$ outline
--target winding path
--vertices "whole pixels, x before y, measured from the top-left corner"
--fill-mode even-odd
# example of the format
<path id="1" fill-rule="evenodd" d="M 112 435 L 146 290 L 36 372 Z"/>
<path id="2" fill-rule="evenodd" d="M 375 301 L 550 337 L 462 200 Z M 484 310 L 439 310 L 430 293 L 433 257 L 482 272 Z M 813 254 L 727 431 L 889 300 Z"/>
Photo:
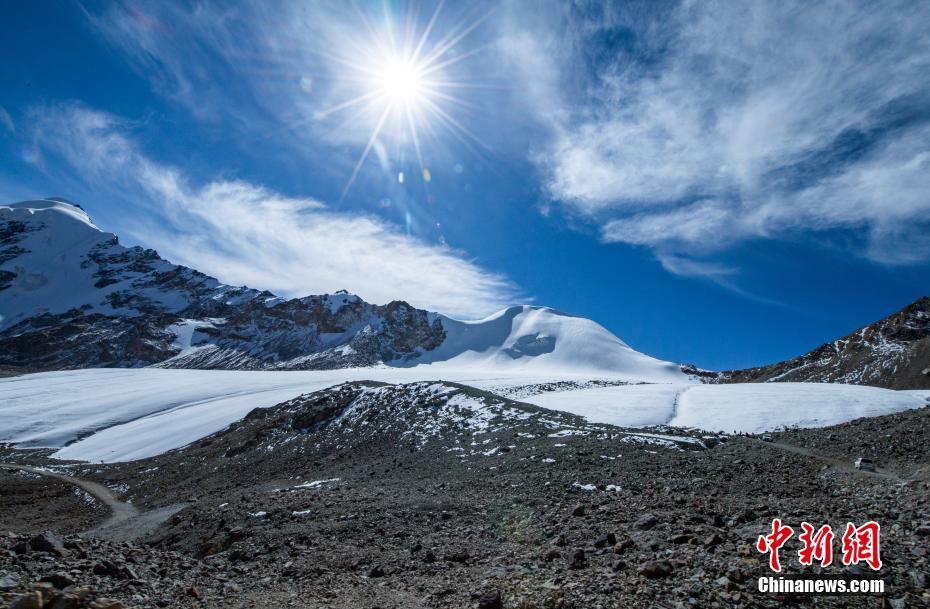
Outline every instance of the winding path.
<path id="1" fill-rule="evenodd" d="M 111 517 L 87 533 L 91 534 L 119 529 L 123 523 L 140 516 L 138 509 L 133 505 L 121 501 L 105 486 L 96 482 L 62 474 L 38 467 L 16 464 L 0 463 L 0 469 L 17 470 L 57 479 L 79 487 L 99 500 L 111 510 Z"/>
<path id="2" fill-rule="evenodd" d="M 747 438 L 752 441 L 779 450 L 813 458 L 840 470 L 864 476 L 904 482 L 908 480 L 891 471 L 879 468 L 874 471 L 860 470 L 855 467 L 851 459 L 842 459 L 823 455 L 806 448 L 780 442 L 768 442 L 753 438 Z"/>

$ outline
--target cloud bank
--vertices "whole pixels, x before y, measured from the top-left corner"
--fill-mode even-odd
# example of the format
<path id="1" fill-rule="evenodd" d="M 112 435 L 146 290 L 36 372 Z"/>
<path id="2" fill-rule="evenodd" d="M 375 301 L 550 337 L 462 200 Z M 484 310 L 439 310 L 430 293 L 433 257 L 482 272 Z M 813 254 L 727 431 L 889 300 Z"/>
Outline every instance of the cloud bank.
<path id="1" fill-rule="evenodd" d="M 730 274 L 709 259 L 740 242 L 840 230 L 852 233 L 853 253 L 886 264 L 926 261 L 930 255 L 930 41 L 924 25 L 930 21 L 930 4 L 917 2 L 841 2 L 685 2 L 660 9 L 655 3 L 571 4 L 545 17 L 522 18 L 528 6 L 517 2 L 500 25 L 499 48 L 527 89 L 534 111 L 549 134 L 534 156 L 550 198 L 601 226 L 602 240 L 650 247 L 668 271 L 684 275 L 715 276 Z"/>
<path id="2" fill-rule="evenodd" d="M 30 116 L 36 142 L 47 156 L 63 162 L 98 195 L 123 206 L 119 220 L 134 239 L 159 250 L 164 257 L 211 274 L 225 282 L 266 289 L 285 296 L 328 293 L 345 288 L 376 304 L 402 298 L 414 305 L 466 318 L 485 315 L 511 303 L 519 293 L 504 276 L 486 271 L 460 253 L 411 238 L 393 226 L 375 217 L 334 212 L 316 200 L 286 196 L 262 186 L 239 180 L 218 180 L 195 186 L 180 168 L 159 164 L 144 153 L 133 137 L 133 125 L 115 116 L 72 104 L 34 108 Z"/>

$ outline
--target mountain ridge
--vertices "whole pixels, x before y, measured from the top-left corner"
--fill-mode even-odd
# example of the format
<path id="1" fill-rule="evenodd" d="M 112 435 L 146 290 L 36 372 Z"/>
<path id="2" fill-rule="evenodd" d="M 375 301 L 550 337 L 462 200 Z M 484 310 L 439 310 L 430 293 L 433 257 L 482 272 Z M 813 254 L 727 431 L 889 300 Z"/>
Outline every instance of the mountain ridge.
<path id="1" fill-rule="evenodd" d="M 635 382 L 837 382 L 901 389 L 930 389 L 930 297 L 921 297 L 901 310 L 795 358 L 759 367 L 717 372 L 661 361 L 638 352 L 594 321 L 546 307 L 515 305 L 480 320 L 463 321 L 417 308 L 401 300 L 375 306 L 346 291 L 288 299 L 245 286 L 230 286 L 197 270 L 163 260 L 154 249 L 121 246 L 118 237 L 97 227 L 82 207 L 58 196 L 0 207 L 0 367 L 27 371 L 105 367 L 143 367 L 250 370 L 312 370 L 385 365 L 405 367 L 429 364 L 591 374 L 595 376 L 623 375 Z"/>
<path id="2" fill-rule="evenodd" d="M 719 372 L 712 382 L 738 383 L 749 382 L 821 382 L 869 385 L 893 389 L 930 389 L 930 297 L 924 295 L 898 311 L 796 357 L 764 366 Z"/>
<path id="3" fill-rule="evenodd" d="M 0 310 L 0 365 L 49 370 L 94 367 L 142 367 L 261 370 L 298 370 L 361 367 L 382 364 L 405 366 L 424 364 L 594 371 L 598 374 L 631 374 L 636 381 L 679 381 L 687 378 L 676 364 L 663 362 L 637 352 L 594 321 L 542 307 L 523 305 L 508 308 L 482 320 L 461 321 L 418 308 L 399 300 L 382 305 L 371 304 L 348 292 L 287 299 L 254 288 L 228 286 L 201 272 L 163 260 L 154 249 L 121 246 L 117 237 L 96 227 L 81 207 L 57 197 L 0 206 Z"/>

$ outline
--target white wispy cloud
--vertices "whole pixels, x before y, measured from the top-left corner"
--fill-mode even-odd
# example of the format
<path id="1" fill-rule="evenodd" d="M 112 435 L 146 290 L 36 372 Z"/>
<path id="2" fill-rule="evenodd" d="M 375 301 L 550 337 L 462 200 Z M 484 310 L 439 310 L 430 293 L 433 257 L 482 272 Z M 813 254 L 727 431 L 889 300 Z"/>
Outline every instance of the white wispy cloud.
<path id="1" fill-rule="evenodd" d="M 545 94 L 527 96 L 549 135 L 535 156 L 551 198 L 601 225 L 603 240 L 651 247 L 670 272 L 703 276 L 704 267 L 681 264 L 685 257 L 721 251 L 741 241 L 839 229 L 861 236 L 856 253 L 887 264 L 930 259 L 930 129 L 930 42 L 924 25 L 930 20 L 930 4 L 910 2 L 844 2 L 684 2 L 668 13 L 638 10 L 635 3 L 597 6 L 579 3 L 555 12 L 551 18 L 519 19 L 517 9 L 501 25 L 500 49 L 529 88 Z M 550 61 L 529 63 L 526 58 L 544 52 Z"/>
<path id="2" fill-rule="evenodd" d="M 128 59 L 129 64 L 150 81 L 155 91 L 185 106 L 199 119 L 270 140 L 285 146 L 295 143 L 365 144 L 382 119 L 379 104 L 360 103 L 358 98 L 370 97 L 370 71 L 378 65 L 390 44 L 401 45 L 406 37 L 417 43 L 435 8 L 429 5 L 398 8 L 378 4 L 299 2 L 270 3 L 249 0 L 232 4 L 206 1 L 195 3 L 157 3 L 123 0 L 84 12 L 89 23 L 100 36 Z M 420 56 L 443 51 L 431 67 L 430 79 L 440 82 L 458 81 L 453 76 L 462 65 L 443 44 L 461 38 L 478 19 L 467 5 L 440 2 L 439 23 L 433 24 Z M 432 133 L 449 127 L 463 107 L 445 98 L 456 92 L 450 88 L 431 101 L 442 108 L 443 116 L 433 117 L 432 124 L 420 126 L 420 146 L 427 145 Z M 381 127 L 382 133 L 398 136 L 405 128 L 403 117 L 392 116 Z M 330 162 L 341 155 L 335 147 L 328 152 Z M 419 109 L 416 121 L 424 121 L 428 113 Z"/>
<path id="3" fill-rule="evenodd" d="M 133 125 L 117 117 L 75 104 L 38 107 L 30 113 L 36 140 L 46 154 L 62 160 L 99 196 L 124 206 L 116 221 L 140 242 L 157 249 L 165 258 L 200 269 L 226 282 L 267 289 L 287 297 L 330 292 L 345 288 L 377 304 L 400 298 L 421 307 L 463 317 L 481 316 L 507 305 L 519 296 L 516 287 L 504 276 L 484 270 L 461 253 L 412 238 L 390 224 L 375 217 L 334 212 L 317 200 L 285 196 L 265 187 L 240 180 L 216 180 L 197 186 L 178 168 L 159 163 L 146 155 L 132 135 Z M 85 201 L 92 210 L 94 201 Z"/>
<path id="4" fill-rule="evenodd" d="M 15 133 L 16 129 L 15 123 L 7 110 L 2 106 L 0 106 L 0 123 L 7 131 L 11 133 Z"/>

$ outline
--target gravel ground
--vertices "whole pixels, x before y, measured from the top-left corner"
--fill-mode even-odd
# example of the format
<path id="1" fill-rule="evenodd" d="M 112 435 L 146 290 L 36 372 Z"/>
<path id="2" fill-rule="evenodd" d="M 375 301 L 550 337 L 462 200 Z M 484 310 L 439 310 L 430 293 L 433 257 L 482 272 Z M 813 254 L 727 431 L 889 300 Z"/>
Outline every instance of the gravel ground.
<path id="1" fill-rule="evenodd" d="M 683 430 L 624 430 L 541 409 L 455 384 L 348 384 L 252 413 L 239 423 L 184 449 L 130 464 L 68 467 L 72 475 L 101 482 L 151 517 L 137 538 L 118 542 L 104 537 L 37 535 L 48 528 L 61 535 L 89 528 L 106 516 L 69 497 L 65 483 L 23 479 L 14 505 L 3 493 L 0 551 L 0 598 L 16 604 L 43 579 L 38 596 L 68 597 L 69 606 L 185 607 L 456 608 L 770 607 L 788 605 L 827 607 L 929 607 L 927 554 L 930 520 L 925 463 L 930 462 L 930 408 L 828 428 L 776 433 L 771 444 L 752 437 L 710 437 Z M 802 596 L 758 593 L 756 580 L 772 573 L 754 544 L 776 516 L 799 531 L 801 521 L 832 525 L 840 536 L 846 521 L 881 523 L 884 595 Z M 782 549 L 783 576 L 821 573 L 797 564 L 797 536 Z M 884 474 L 872 477 L 845 465 L 866 448 Z M 838 577 L 872 577 L 866 568 L 841 567 L 838 560 L 824 571 Z M 5 450 L 0 459 L 43 463 L 42 452 Z M 161 508 L 167 519 L 159 525 L 151 515 Z M 45 517 L 54 501 L 57 519 Z"/>

